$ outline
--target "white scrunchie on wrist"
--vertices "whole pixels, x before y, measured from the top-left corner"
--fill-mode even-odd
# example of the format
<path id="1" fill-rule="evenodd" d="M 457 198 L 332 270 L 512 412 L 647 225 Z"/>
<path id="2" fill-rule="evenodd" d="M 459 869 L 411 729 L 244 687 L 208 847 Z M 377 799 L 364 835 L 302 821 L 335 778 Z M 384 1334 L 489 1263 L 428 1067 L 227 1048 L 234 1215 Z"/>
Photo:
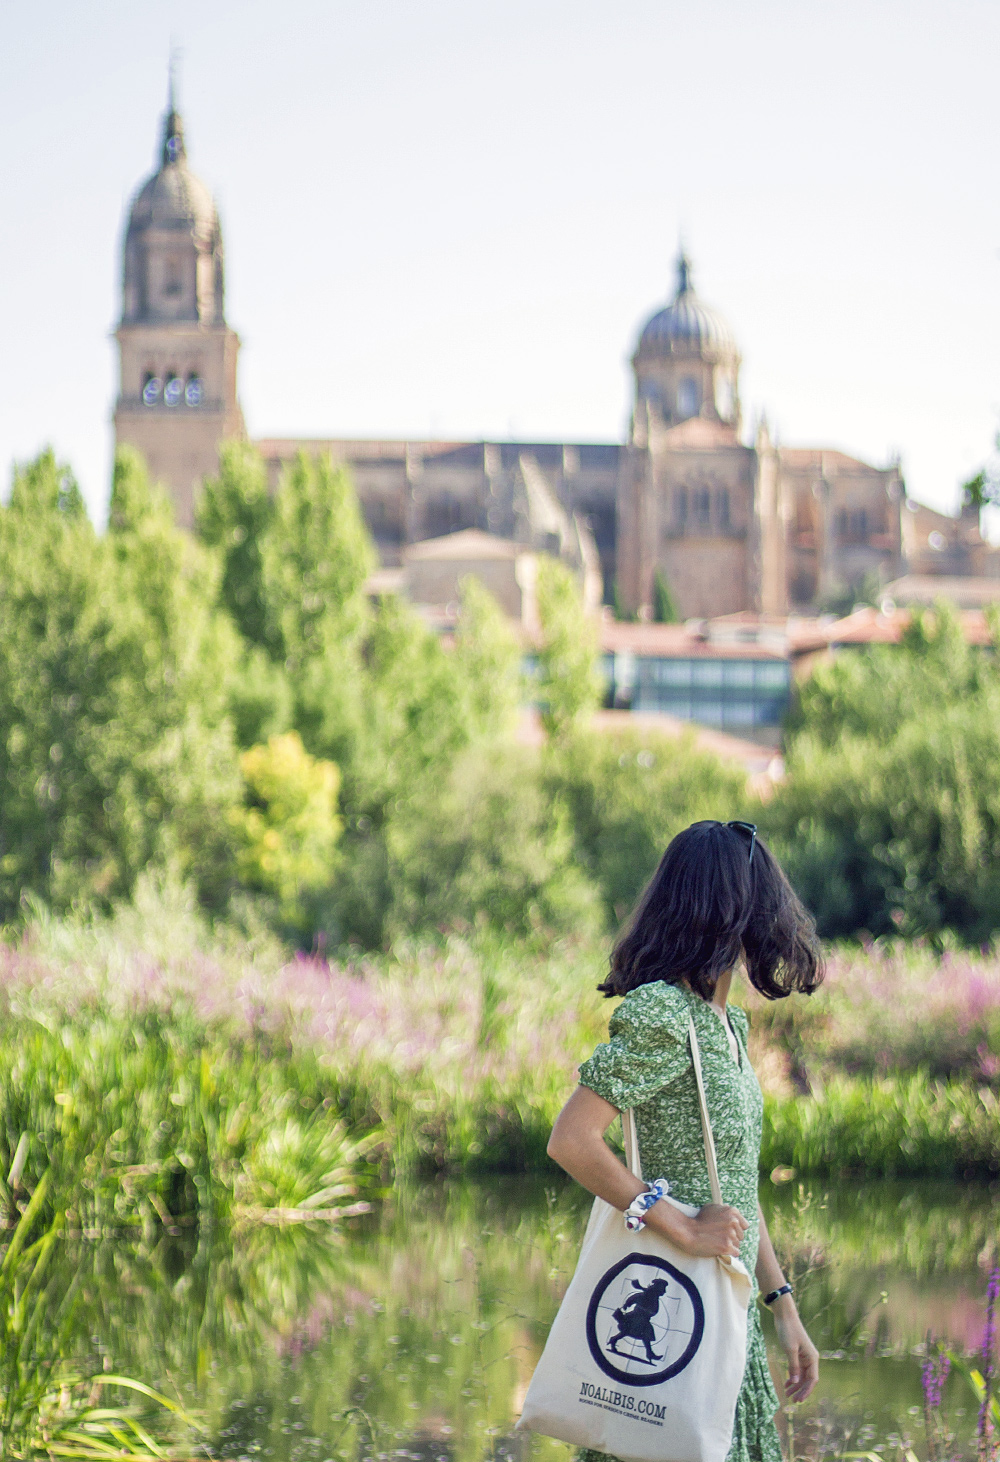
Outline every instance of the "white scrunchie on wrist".
<path id="1" fill-rule="evenodd" d="M 624 1214 L 625 1224 L 628 1230 L 634 1232 L 639 1230 L 645 1226 L 645 1215 L 653 1205 L 670 1192 L 669 1183 L 660 1177 L 647 1187 L 647 1191 L 637 1195 Z"/>

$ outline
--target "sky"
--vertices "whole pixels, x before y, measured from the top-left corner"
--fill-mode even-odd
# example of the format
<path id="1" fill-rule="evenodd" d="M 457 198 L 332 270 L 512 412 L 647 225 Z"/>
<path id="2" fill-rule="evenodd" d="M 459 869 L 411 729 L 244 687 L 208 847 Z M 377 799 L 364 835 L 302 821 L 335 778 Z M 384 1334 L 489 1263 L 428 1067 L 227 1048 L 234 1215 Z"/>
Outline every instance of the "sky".
<path id="1" fill-rule="evenodd" d="M 698 294 L 727 318 L 743 352 L 741 391 L 747 433 L 763 413 L 781 443 L 835 447 L 880 465 L 898 452 L 911 495 L 952 511 L 960 484 L 990 453 L 1000 414 L 1000 190 L 996 187 L 999 7 L 994 0 L 839 0 L 838 5 L 773 0 L 371 0 L 175 0 L 167 7 L 131 0 L 4 0 L 0 7 L 0 126 L 5 200 L 0 212 L 0 474 L 49 443 L 74 467 L 96 518 L 103 518 L 108 496 L 122 228 L 130 197 L 154 167 L 171 46 L 180 52 L 179 91 L 191 165 L 217 196 L 227 249 L 227 320 L 241 334 L 240 393 L 250 435 L 623 440 L 631 402 L 630 356 L 643 322 L 671 293 L 679 237 L 691 253 Z"/>

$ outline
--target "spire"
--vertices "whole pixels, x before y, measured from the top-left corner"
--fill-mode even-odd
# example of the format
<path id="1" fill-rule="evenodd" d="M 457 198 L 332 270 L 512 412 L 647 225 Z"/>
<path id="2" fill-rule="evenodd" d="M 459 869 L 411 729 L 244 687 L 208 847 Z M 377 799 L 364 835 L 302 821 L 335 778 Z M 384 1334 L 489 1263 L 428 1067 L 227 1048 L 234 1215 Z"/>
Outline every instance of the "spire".
<path id="1" fill-rule="evenodd" d="M 168 104 L 164 122 L 160 159 L 161 167 L 186 158 L 183 123 L 176 105 L 178 54 L 177 48 L 172 48 L 168 70 Z"/>
<path id="2" fill-rule="evenodd" d="M 693 293 L 691 263 L 682 245 L 677 260 L 677 286 L 675 298 L 679 298 L 688 293 Z"/>

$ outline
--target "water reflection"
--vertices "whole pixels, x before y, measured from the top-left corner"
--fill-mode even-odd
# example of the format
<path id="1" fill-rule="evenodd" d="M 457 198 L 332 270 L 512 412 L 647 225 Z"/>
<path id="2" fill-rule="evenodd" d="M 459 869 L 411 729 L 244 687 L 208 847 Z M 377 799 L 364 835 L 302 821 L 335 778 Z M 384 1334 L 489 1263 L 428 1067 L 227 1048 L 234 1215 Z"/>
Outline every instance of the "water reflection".
<path id="1" fill-rule="evenodd" d="M 152 1247 L 108 1241 L 66 1252 L 65 1263 L 85 1270 L 77 1346 L 98 1351 L 117 1367 L 177 1393 L 200 1410 L 207 1424 L 208 1451 L 223 1458 L 301 1462 L 395 1458 L 426 1462 L 517 1462 L 566 1456 L 559 1444 L 511 1435 L 512 1422 L 576 1257 L 588 1205 L 585 1196 L 568 1184 L 505 1178 L 486 1183 L 442 1184 L 399 1190 L 379 1215 L 357 1221 L 342 1235 L 291 1229 L 204 1233 L 197 1242 L 167 1237 Z M 764 1197 L 772 1232 L 797 1284 L 801 1308 L 826 1359 L 819 1396 L 796 1421 L 799 1453 L 882 1441 L 892 1432 L 909 1432 L 923 1454 L 918 1363 L 913 1354 L 929 1330 L 972 1351 L 980 1344 L 985 1266 L 997 1250 L 996 1196 L 986 1188 L 798 1185 L 767 1187 Z M 973 1409 L 953 1376 L 947 1395 L 952 1412 Z"/>

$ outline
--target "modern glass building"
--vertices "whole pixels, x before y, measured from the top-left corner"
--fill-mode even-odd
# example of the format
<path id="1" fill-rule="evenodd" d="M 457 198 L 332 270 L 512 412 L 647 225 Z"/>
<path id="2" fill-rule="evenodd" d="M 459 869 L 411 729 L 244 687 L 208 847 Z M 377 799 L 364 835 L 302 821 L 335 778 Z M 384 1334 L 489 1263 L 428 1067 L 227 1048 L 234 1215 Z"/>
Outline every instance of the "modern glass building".
<path id="1" fill-rule="evenodd" d="M 791 666 L 788 658 L 753 647 L 755 653 L 706 645 L 693 654 L 647 654 L 630 651 L 606 651 L 601 659 L 607 683 L 606 705 L 636 712 L 658 712 L 737 734 L 779 726 L 788 708 L 791 690 Z"/>

